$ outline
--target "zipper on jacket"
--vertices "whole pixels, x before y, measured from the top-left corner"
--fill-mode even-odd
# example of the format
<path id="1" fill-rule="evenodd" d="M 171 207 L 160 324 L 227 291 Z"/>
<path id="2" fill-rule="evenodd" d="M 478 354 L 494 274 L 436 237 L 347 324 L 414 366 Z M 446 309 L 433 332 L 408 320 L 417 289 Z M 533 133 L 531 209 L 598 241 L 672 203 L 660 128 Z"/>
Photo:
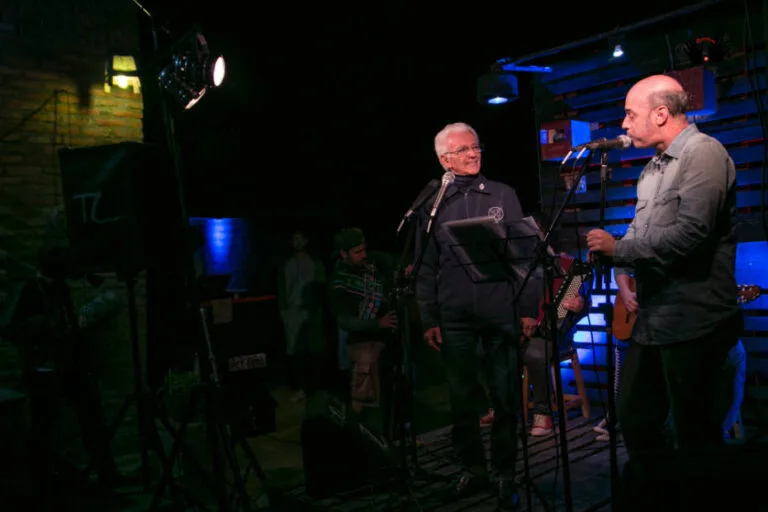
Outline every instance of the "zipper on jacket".
<path id="1" fill-rule="evenodd" d="M 472 286 L 473 304 L 474 315 L 476 316 L 478 315 L 477 306 L 477 291 L 475 286 Z M 468 197 L 470 190 L 466 190 L 464 193 L 465 205 L 465 210 L 467 218 L 470 218 L 470 214 Z"/>

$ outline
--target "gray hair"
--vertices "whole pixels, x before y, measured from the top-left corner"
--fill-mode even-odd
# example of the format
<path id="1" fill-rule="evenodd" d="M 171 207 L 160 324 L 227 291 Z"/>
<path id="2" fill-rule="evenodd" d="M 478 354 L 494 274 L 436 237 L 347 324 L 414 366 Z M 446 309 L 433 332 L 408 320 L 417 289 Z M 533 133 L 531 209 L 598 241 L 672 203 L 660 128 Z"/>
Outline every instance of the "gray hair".
<path id="1" fill-rule="evenodd" d="M 447 140 L 450 135 L 454 133 L 462 133 L 467 132 L 471 133 L 479 140 L 477 133 L 474 128 L 467 124 L 462 122 L 447 124 L 435 137 L 434 143 L 435 151 L 438 156 L 441 156 L 447 152 Z"/>
<path id="2" fill-rule="evenodd" d="M 688 111 L 689 97 L 685 91 L 665 90 L 650 93 L 649 100 L 652 110 L 663 105 L 667 107 L 671 116 L 675 117 L 683 115 Z"/>

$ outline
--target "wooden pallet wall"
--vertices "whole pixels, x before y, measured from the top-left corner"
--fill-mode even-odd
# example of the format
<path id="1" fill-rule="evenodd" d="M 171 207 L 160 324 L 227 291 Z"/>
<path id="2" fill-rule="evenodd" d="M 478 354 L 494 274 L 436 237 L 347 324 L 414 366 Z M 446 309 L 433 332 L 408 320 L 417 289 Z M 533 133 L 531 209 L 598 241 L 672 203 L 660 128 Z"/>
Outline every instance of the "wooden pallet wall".
<path id="1" fill-rule="evenodd" d="M 706 65 L 716 76 L 718 108 L 714 114 L 692 119 L 702 131 L 715 137 L 726 146 L 737 167 L 738 205 L 739 210 L 737 280 L 742 284 L 754 284 L 768 289 L 768 245 L 761 225 L 762 183 L 766 154 L 766 127 L 761 123 L 756 95 L 765 106 L 766 86 L 765 42 L 745 37 L 744 12 L 736 1 L 730 16 L 724 16 L 723 11 L 697 16 L 697 26 L 676 25 L 672 28 L 627 35 L 622 41 L 626 54 L 622 59 L 611 58 L 611 46 L 606 43 L 570 52 L 568 57 L 547 57 L 546 61 L 528 63 L 534 65 L 550 65 L 554 71 L 536 77 L 536 106 L 541 122 L 570 119 L 591 122 L 591 139 L 613 138 L 622 133 L 621 125 L 624 115 L 624 98 L 630 87 L 641 78 L 677 67 L 692 67 L 691 54 L 685 51 L 685 42 L 704 34 L 714 34 L 722 43 L 724 56 Z M 634 214 L 637 178 L 654 150 L 632 148 L 609 152 L 609 165 L 612 170 L 606 193 L 605 229 L 618 237 L 623 236 Z M 593 311 L 580 324 L 574 337 L 592 402 L 607 401 L 605 319 L 596 307 L 607 300 L 614 301 L 617 286 L 611 275 L 609 290 L 593 297 Z M 586 177 L 587 191 L 574 195 L 562 218 L 557 237 L 568 253 L 585 255 L 584 235 L 599 224 L 601 195 L 599 165 L 595 161 Z M 761 376 L 768 377 L 768 298 L 763 296 L 745 307 L 746 317 L 743 341 L 748 351 L 748 371 L 750 384 Z M 542 163 L 541 178 L 541 203 L 546 211 L 558 208 L 566 194 L 558 163 Z M 573 388 L 572 371 L 564 362 L 563 383 Z M 759 10 L 752 13 L 754 27 L 759 17 Z M 753 37 L 760 38 L 763 31 L 753 29 Z"/>

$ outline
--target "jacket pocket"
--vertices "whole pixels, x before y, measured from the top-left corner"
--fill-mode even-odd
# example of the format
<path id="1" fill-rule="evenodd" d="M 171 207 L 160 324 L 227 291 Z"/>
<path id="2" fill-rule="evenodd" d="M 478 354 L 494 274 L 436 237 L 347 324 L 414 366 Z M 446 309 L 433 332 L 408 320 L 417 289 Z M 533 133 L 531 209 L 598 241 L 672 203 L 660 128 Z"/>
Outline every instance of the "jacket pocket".
<path id="1" fill-rule="evenodd" d="M 679 189 L 670 189 L 660 194 L 654 199 L 654 203 L 652 215 L 652 225 L 661 227 L 668 226 L 676 222 L 679 208 L 680 198 Z"/>

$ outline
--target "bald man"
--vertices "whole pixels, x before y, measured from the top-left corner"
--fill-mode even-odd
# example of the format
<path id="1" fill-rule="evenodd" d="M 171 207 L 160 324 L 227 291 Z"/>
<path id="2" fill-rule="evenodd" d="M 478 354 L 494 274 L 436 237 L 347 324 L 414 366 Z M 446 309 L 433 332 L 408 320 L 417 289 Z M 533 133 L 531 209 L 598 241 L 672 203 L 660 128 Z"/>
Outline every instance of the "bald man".
<path id="1" fill-rule="evenodd" d="M 675 425 L 677 446 L 683 452 L 694 452 L 723 444 L 722 419 L 714 405 L 715 383 L 730 348 L 735 345 L 742 326 L 736 300 L 735 261 L 736 241 L 735 232 L 736 196 L 734 163 L 721 143 L 689 124 L 686 114 L 688 96 L 679 83 L 668 76 L 656 75 L 642 80 L 632 87 L 625 100 L 625 116 L 622 126 L 637 148 L 654 148 L 656 153 L 643 170 L 638 180 L 635 216 L 623 238 L 618 240 L 604 230 L 593 230 L 587 234 L 588 250 L 613 258 L 617 282 L 621 283 L 634 273 L 638 316 L 624 365 L 621 385 L 622 399 L 618 413 L 630 459 L 640 463 L 660 461 L 666 445 L 662 427 L 670 411 Z"/>

